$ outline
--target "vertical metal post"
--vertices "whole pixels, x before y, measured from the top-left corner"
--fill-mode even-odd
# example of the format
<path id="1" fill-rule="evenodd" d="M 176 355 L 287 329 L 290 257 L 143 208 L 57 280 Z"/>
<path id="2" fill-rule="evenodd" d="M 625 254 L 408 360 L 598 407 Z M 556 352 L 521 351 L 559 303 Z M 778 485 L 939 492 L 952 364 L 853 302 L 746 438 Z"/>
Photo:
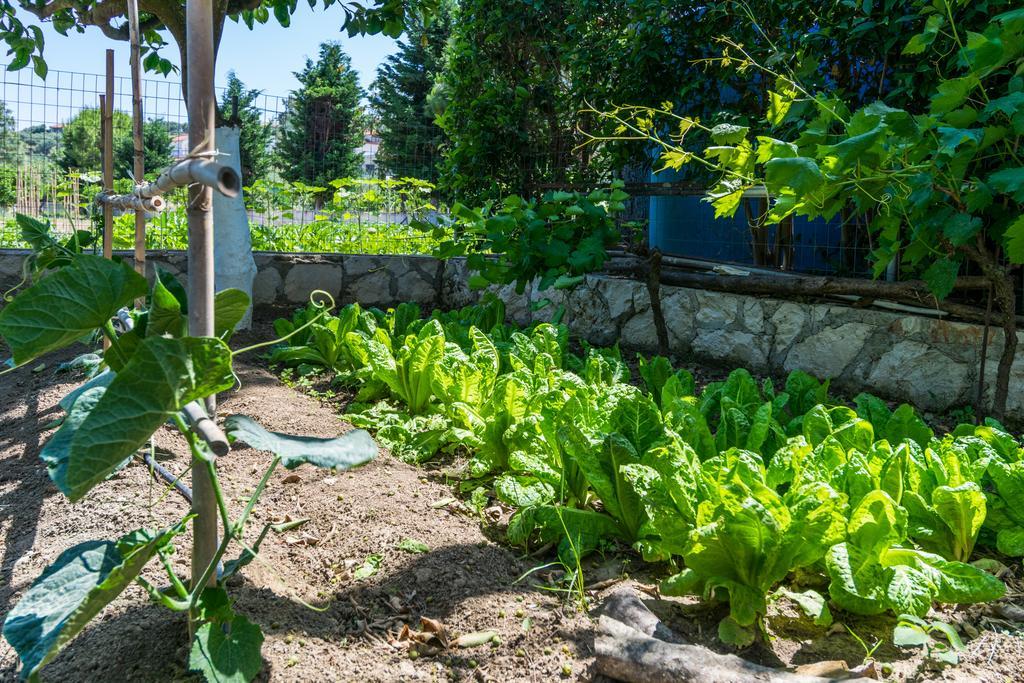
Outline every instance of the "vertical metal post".
<path id="1" fill-rule="evenodd" d="M 139 16 L 137 0 L 128 0 L 127 4 L 130 44 L 130 61 L 131 73 L 134 156 L 133 175 L 137 183 L 143 182 L 144 172 L 143 120 L 141 82 Z M 135 211 L 134 262 L 136 271 L 144 275 L 146 254 L 145 240 L 146 224 L 144 211 L 140 210 Z"/>
<path id="2" fill-rule="evenodd" d="M 214 71 L 214 53 L 212 0 L 187 0 L 186 14 L 187 34 L 187 95 L 190 153 L 194 155 L 210 151 L 214 148 L 215 102 L 213 85 Z M 205 185 L 195 184 L 189 187 L 188 228 L 189 331 L 192 336 L 213 336 L 214 256 L 212 213 L 212 190 Z M 218 513 L 211 479 L 205 463 L 194 460 L 192 470 L 193 512 L 197 514 L 193 527 L 192 577 L 194 582 L 209 565 L 215 553 L 218 540 Z M 212 396 L 207 402 L 207 411 L 212 419 L 215 415 L 215 402 Z"/>

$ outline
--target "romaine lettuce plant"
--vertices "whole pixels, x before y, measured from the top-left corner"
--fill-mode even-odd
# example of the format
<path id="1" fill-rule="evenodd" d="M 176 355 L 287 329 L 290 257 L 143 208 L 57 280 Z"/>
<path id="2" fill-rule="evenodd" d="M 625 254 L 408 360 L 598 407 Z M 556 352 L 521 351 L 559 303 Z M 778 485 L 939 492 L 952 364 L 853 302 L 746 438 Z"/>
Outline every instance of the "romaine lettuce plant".
<path id="1" fill-rule="evenodd" d="M 702 476 L 714 478 L 710 498 L 699 503 L 694 527 L 682 553 L 687 569 L 663 583 L 662 590 L 668 594 L 695 593 L 708 598 L 728 598 L 731 613 L 719 626 L 719 636 L 725 642 L 743 646 L 753 641 L 755 627 L 767 611 L 767 597 L 774 587 L 792 571 L 821 560 L 832 544 L 840 540 L 844 521 L 842 497 L 823 482 L 792 490 L 781 496 L 765 484 L 759 462 L 739 453 L 725 455 L 726 472 L 713 468 Z"/>
<path id="2" fill-rule="evenodd" d="M 642 389 L 634 386 L 619 349 L 582 346 L 582 353 L 570 353 L 565 327 L 544 323 L 522 331 L 502 323 L 493 302 L 407 323 L 405 340 L 391 337 L 385 322 L 374 332 L 380 355 L 394 362 L 391 394 L 395 402 L 362 407 L 352 420 L 373 429 L 395 452 L 422 459 L 440 450 L 466 449 L 463 489 L 489 490 L 513 510 L 507 537 L 514 544 L 551 543 L 572 574 L 585 554 L 612 544 L 630 545 L 648 561 L 669 561 L 677 572 L 664 586 L 665 592 L 690 592 L 730 602 L 730 617 L 721 623 L 722 639 L 741 645 L 755 636 L 771 595 L 784 594 L 825 614 L 821 595 L 778 588 L 792 572 L 817 573 L 830 583 L 833 605 L 854 612 L 921 614 L 935 602 L 971 602 L 1001 596 L 1003 583 L 969 563 L 977 546 L 1024 555 L 1024 473 L 1021 445 L 996 422 L 962 427 L 940 440 L 908 404 L 895 408 L 866 393 L 855 398 L 856 409 L 831 401 L 828 384 L 799 371 L 790 374 L 780 388 L 741 369 L 697 392 L 692 375 L 660 357 L 638 360 Z M 399 358 L 410 359 L 430 337 L 432 364 L 419 364 L 431 382 L 398 382 Z M 354 356 L 373 371 L 360 376 L 369 381 L 380 364 L 365 351 Z M 369 347 L 365 330 L 349 333 L 353 348 Z M 409 396 L 423 412 L 413 416 Z"/>
<path id="3" fill-rule="evenodd" d="M 922 618 L 936 601 L 950 603 L 972 603 L 999 599 L 1006 591 L 1001 581 L 973 565 L 945 559 L 938 555 L 907 547 L 908 514 L 885 491 L 875 490 L 865 496 L 851 513 L 846 530 L 846 540 L 831 547 L 826 558 L 832 600 L 842 609 L 859 614 L 878 614 L 889 610 L 896 614 L 911 614 Z"/>

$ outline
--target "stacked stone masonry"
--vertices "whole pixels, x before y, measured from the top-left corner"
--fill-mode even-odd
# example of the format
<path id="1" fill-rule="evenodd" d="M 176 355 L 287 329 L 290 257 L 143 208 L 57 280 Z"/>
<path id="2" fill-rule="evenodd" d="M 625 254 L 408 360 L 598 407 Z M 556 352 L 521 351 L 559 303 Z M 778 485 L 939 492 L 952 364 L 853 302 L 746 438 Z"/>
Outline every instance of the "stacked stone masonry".
<path id="1" fill-rule="evenodd" d="M 671 354 L 684 364 L 697 361 L 744 367 L 758 374 L 780 375 L 798 368 L 832 381 L 836 387 L 851 393 L 866 389 L 892 399 L 909 401 L 926 410 L 941 411 L 971 403 L 976 389 L 983 331 L 981 326 L 926 317 L 822 303 L 804 303 L 663 286 L 661 295 Z M 254 297 L 256 307 L 281 309 L 305 304 L 313 290 L 325 290 L 341 305 L 355 301 L 370 306 L 387 307 L 403 301 L 419 302 L 425 309 L 460 307 L 479 300 L 480 293 L 469 290 L 464 261 L 443 262 L 424 256 L 323 255 L 258 253 Z M 536 292 L 532 286 L 518 295 L 511 286 L 494 289 L 506 301 L 509 318 L 521 324 L 548 319 L 557 306 L 565 306 L 565 321 L 573 333 L 599 346 L 620 342 L 624 348 L 654 354 L 658 347 L 648 291 L 643 283 L 603 276 L 590 276 L 576 290 Z M 1008 411 L 1013 421 L 1024 422 L 1024 354 L 1020 354 L 1012 370 Z M 0 254 L 0 285 L 5 290 L 20 280 L 22 253 L 7 251 Z M 180 252 L 156 252 L 149 255 L 149 275 L 157 264 L 184 279 L 185 255 Z M 1001 330 L 991 329 L 986 367 L 986 393 L 990 393 L 1002 344 Z M 549 306 L 534 310 L 543 299 L 550 300 Z"/>

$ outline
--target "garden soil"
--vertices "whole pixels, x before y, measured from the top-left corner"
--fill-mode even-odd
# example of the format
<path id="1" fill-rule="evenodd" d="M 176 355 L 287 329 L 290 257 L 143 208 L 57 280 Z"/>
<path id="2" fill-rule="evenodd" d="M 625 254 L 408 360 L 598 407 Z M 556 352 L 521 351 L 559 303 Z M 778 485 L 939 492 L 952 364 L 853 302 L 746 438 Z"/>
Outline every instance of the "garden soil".
<path id="1" fill-rule="evenodd" d="M 237 610 L 259 624 L 265 633 L 263 681 L 530 681 L 597 680 L 592 648 L 596 622 L 558 589 L 559 572 L 549 551 L 530 556 L 498 542 L 509 512 L 496 506 L 476 513 L 463 503 L 443 468 L 413 467 L 382 452 L 375 462 L 351 472 L 334 474 L 306 467 L 274 474 L 246 533 L 251 541 L 264 523 L 308 519 L 304 525 L 266 538 L 259 560 L 247 566 L 229 587 Z M 27 369 L 0 376 L 0 616 L 6 613 L 34 578 L 65 549 L 87 540 L 111 538 L 141 526 L 161 527 L 178 520 L 188 507 L 178 495 L 152 480 L 145 465 L 135 462 L 99 486 L 84 500 L 72 506 L 52 485 L 37 455 L 61 414 L 56 402 L 76 384 L 78 378 L 54 369 L 63 356 L 34 373 Z M 150 604 L 144 592 L 133 584 L 44 670 L 44 681 L 192 681 L 187 669 L 187 626 L 182 616 Z M 960 667 L 935 670 L 919 654 L 881 645 L 875 658 L 892 664 L 893 680 L 1024 681 L 1024 641 L 1008 632 L 1021 627 L 984 607 L 945 615 L 982 631 L 969 641 Z M 289 389 L 254 359 L 237 365 L 241 388 L 220 396 L 219 414 L 245 413 L 274 431 L 331 437 L 351 428 L 334 412 L 335 405 Z M 805 623 L 780 600 L 768 625 L 777 637 L 742 654 L 765 664 L 784 665 L 841 659 L 857 666 L 865 653 L 844 627 L 822 628 Z M 652 601 L 651 606 L 681 635 L 725 652 L 713 636 L 723 608 L 699 606 L 692 600 Z M 238 446 L 218 462 L 231 513 L 239 513 L 269 458 L 266 454 Z M 591 606 L 623 580 L 650 587 L 656 578 L 629 564 L 629 554 L 608 552 L 586 570 Z M 166 426 L 156 435 L 157 459 L 174 472 L 183 473 L 187 465 L 185 444 Z M 398 636 L 406 625 L 415 632 L 443 627 L 442 637 L 413 654 Z M 892 620 L 851 621 L 848 625 L 871 645 L 872 633 L 891 634 Z M 477 647 L 441 647 L 442 642 L 482 631 L 494 631 L 498 637 Z M 17 656 L 6 642 L 0 642 L 0 680 L 16 680 Z M 180 536 L 173 566 L 186 577 L 190 537 Z M 153 563 L 145 576 L 162 586 L 166 581 Z"/>

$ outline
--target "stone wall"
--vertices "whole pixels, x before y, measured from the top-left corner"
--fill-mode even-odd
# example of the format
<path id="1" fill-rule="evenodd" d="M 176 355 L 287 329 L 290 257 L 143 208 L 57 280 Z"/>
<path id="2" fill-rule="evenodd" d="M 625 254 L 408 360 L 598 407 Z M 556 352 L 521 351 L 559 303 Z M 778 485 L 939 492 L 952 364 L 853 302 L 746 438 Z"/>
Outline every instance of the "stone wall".
<path id="1" fill-rule="evenodd" d="M 745 367 L 757 373 L 780 375 L 799 368 L 822 378 L 832 378 L 836 386 L 853 394 L 866 388 L 888 398 L 910 401 L 923 408 L 938 411 L 972 403 L 978 380 L 982 334 L 980 326 L 912 315 L 820 303 L 803 303 L 671 287 L 662 288 L 662 307 L 669 333 L 670 353 L 685 363 L 698 361 Z M 326 290 L 342 305 L 354 301 L 384 308 L 405 301 L 416 301 L 426 309 L 459 307 L 477 301 L 480 293 L 468 290 L 464 261 L 441 262 L 431 257 L 257 253 L 254 297 L 257 308 L 289 308 L 307 302 L 312 289 Z M 623 347 L 653 353 L 658 349 L 647 287 L 639 282 L 602 276 L 589 276 L 583 285 L 568 293 L 559 291 L 535 292 L 529 286 L 521 296 L 510 286 L 495 290 L 508 304 L 509 317 L 521 324 L 548 319 L 555 306 L 564 305 L 570 330 L 594 344 L 609 345 L 619 340 Z M 1015 421 L 1024 422 L 1024 352 L 1013 367 L 1008 408 Z M 25 253 L 1 252 L 0 283 L 4 291 L 20 279 L 20 263 Z M 990 393 L 1002 344 L 1002 331 L 991 329 L 986 368 L 986 393 Z M 183 275 L 187 263 L 183 252 L 152 252 L 147 264 L 159 264 L 176 275 Z M 553 305 L 533 312 L 533 304 L 549 298 Z"/>
<path id="2" fill-rule="evenodd" d="M 664 286 L 661 291 L 663 314 L 668 328 L 670 352 L 685 363 L 690 360 L 745 367 L 756 373 L 778 375 L 800 369 L 822 378 L 832 378 L 835 386 L 852 394 L 866 389 L 894 400 L 905 400 L 927 410 L 940 411 L 973 403 L 978 380 L 983 330 L 981 326 L 913 315 L 821 303 L 804 303 Z M 565 304 L 565 321 L 573 333 L 597 345 L 608 345 L 620 339 L 621 346 L 654 354 L 658 347 L 648 291 L 644 283 L 604 276 L 589 276 L 583 284 L 568 294 L 554 291 L 517 293 L 507 287 L 495 291 L 508 303 L 509 315 L 522 324 L 551 318 L 552 306 L 532 313 L 531 303 L 547 297 L 554 305 Z M 446 268 L 443 296 L 449 306 L 465 305 L 479 297 L 465 286 L 464 265 L 453 263 Z M 1008 412 L 1015 421 L 1024 422 L 1024 354 L 1019 354 L 1011 376 Z M 1001 329 L 991 328 L 986 367 L 986 396 L 991 394 L 1003 337 Z"/>
<path id="3" fill-rule="evenodd" d="M 309 254 L 286 254 L 258 252 L 254 256 L 257 268 L 253 296 L 256 309 L 270 307 L 292 307 L 308 302 L 310 293 L 315 289 L 327 291 L 340 304 L 358 301 L 369 306 L 388 307 L 404 301 L 414 301 L 429 309 L 443 304 L 440 298 L 443 264 L 435 258 L 424 256 Z M 185 251 L 152 251 L 147 254 L 147 275 L 151 278 L 156 265 L 178 276 L 184 284 L 187 261 Z M 5 291 L 20 281 L 21 264 L 28 252 L 0 250 L 0 291 Z M 130 252 L 118 252 L 130 261 Z"/>

